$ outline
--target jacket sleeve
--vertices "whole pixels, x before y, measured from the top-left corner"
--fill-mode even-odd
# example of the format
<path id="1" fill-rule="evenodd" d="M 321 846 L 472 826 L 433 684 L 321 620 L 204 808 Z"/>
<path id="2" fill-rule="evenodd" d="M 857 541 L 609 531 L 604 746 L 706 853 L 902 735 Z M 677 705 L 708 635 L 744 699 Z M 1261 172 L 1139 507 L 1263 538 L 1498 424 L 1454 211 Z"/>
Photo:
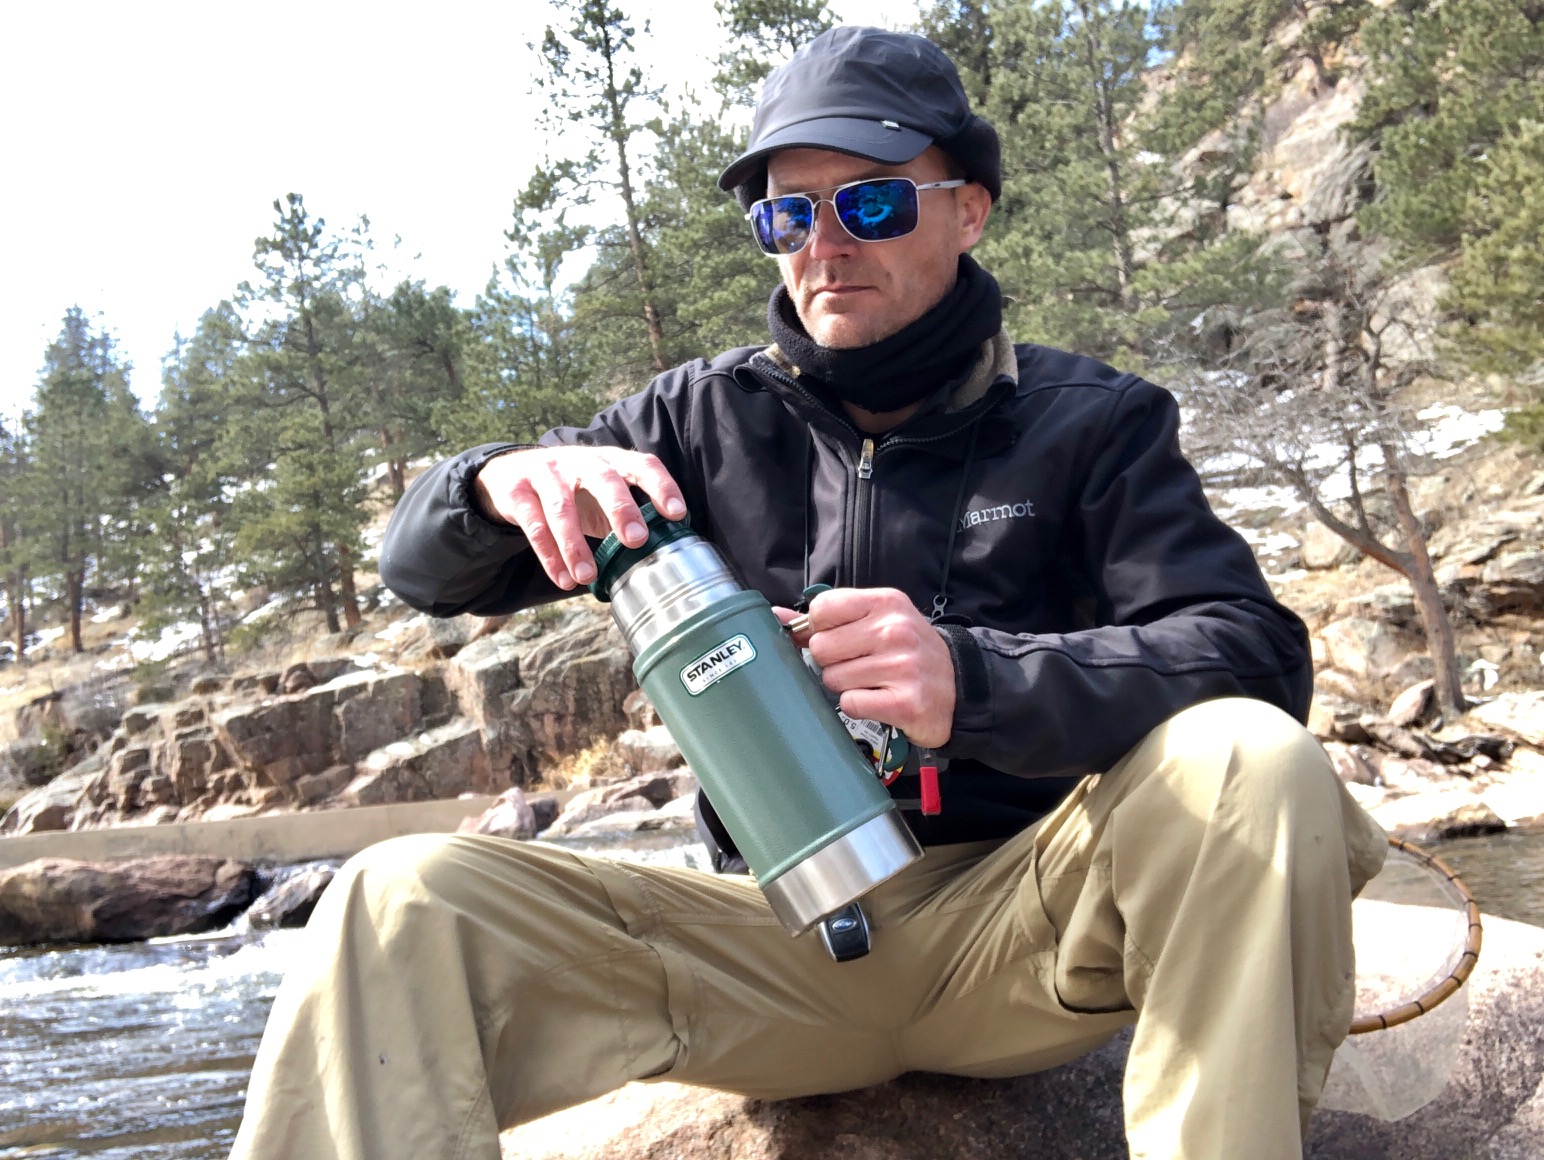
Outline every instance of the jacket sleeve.
<path id="1" fill-rule="evenodd" d="M 1107 769 L 1156 726 L 1185 707 L 1225 695 L 1264 699 L 1304 721 L 1311 693 L 1312 671 L 1306 628 L 1297 617 L 1274 600 L 1248 545 L 1210 511 L 1197 475 L 1178 449 L 1179 408 L 1167 392 L 1133 379 L 1115 398 L 1068 516 L 1068 549 L 1093 591 L 1095 627 L 1067 633 L 1015 634 L 985 628 L 941 627 L 956 665 L 957 698 L 952 738 L 942 752 L 1022 776 L 1077 775 Z"/>
<path id="2" fill-rule="evenodd" d="M 383 583 L 411 607 L 441 618 L 460 614 L 497 615 L 579 594 L 560 589 L 549 580 L 521 529 L 485 517 L 472 495 L 472 485 L 478 471 L 494 456 L 523 447 L 512 443 L 494 443 L 478 446 L 434 466 L 415 481 L 394 510 L 382 546 L 379 568 Z M 655 453 L 685 490 L 678 419 L 693 367 L 682 367 L 657 378 L 648 388 L 605 409 L 585 428 L 560 427 L 543 435 L 538 445 L 607 445 Z M 692 492 L 686 489 L 688 507 L 692 506 Z"/>

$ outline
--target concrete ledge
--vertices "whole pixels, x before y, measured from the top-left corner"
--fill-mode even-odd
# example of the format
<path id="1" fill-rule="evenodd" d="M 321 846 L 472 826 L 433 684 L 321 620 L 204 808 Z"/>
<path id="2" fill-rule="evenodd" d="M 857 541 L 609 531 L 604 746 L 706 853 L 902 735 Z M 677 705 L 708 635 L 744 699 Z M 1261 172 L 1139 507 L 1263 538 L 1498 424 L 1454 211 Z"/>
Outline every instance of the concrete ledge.
<path id="1" fill-rule="evenodd" d="M 454 831 L 464 817 L 482 813 L 494 799 L 491 795 L 470 798 L 258 816 L 230 820 L 64 832 L 48 832 L 0 838 L 0 869 L 8 869 L 44 856 L 98 862 L 165 854 L 197 854 L 222 856 L 249 862 L 291 863 L 321 858 L 346 857 L 378 841 L 405 834 Z"/>

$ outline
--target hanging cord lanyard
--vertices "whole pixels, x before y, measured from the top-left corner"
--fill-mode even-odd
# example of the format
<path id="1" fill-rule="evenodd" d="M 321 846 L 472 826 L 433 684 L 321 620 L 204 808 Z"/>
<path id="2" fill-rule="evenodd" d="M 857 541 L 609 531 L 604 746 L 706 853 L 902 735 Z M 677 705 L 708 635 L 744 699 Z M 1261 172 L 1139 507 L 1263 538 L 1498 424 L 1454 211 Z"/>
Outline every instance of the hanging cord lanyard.
<path id="1" fill-rule="evenodd" d="M 943 570 L 938 591 L 933 600 L 929 623 L 936 625 L 945 614 L 948 602 L 948 587 L 956 537 L 968 493 L 970 469 L 973 465 L 980 428 L 980 419 L 973 425 L 950 522 Z M 919 753 L 920 806 L 921 814 L 935 816 L 942 812 L 940 781 L 940 761 L 931 749 L 921 749 Z"/>

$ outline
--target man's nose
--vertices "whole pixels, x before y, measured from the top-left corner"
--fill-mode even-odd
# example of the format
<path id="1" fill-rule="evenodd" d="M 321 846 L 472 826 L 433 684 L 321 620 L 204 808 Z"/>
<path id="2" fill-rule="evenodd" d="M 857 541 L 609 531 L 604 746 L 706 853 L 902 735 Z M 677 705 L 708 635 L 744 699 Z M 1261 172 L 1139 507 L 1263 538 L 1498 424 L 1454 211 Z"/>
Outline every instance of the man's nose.
<path id="1" fill-rule="evenodd" d="M 806 247 L 811 257 L 819 260 L 850 252 L 858 243 L 838 220 L 835 208 L 830 201 L 823 201 L 816 204 L 810 239 Z"/>

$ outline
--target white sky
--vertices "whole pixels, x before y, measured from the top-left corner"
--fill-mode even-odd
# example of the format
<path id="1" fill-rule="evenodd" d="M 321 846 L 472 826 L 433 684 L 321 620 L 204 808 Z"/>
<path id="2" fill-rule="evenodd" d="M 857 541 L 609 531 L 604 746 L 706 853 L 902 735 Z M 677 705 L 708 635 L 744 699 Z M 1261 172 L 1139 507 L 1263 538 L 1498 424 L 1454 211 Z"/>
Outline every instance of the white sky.
<path id="1" fill-rule="evenodd" d="M 271 228 L 273 199 L 293 190 L 304 194 L 308 210 L 341 230 L 368 213 L 378 249 L 400 236 L 399 270 L 451 288 L 468 305 L 501 259 L 514 194 L 544 153 L 529 79 L 536 59 L 527 47 L 556 16 L 541 0 L 442 0 L 440 4 L 314 0 L 298 5 L 161 1 L 8 4 L 0 52 L 0 220 L 10 223 L 5 276 L 0 285 L 0 413 L 15 416 L 31 397 L 43 356 L 67 308 L 77 303 L 115 334 L 136 390 L 149 404 L 159 389 L 160 362 L 177 330 L 190 335 L 199 316 L 252 274 L 253 240 Z M 621 0 L 638 25 L 651 24 L 638 60 L 658 84 L 692 83 L 704 93 L 722 44 L 712 0 Z M 831 7 L 849 22 L 899 26 L 914 18 L 907 0 L 835 0 Z"/>

